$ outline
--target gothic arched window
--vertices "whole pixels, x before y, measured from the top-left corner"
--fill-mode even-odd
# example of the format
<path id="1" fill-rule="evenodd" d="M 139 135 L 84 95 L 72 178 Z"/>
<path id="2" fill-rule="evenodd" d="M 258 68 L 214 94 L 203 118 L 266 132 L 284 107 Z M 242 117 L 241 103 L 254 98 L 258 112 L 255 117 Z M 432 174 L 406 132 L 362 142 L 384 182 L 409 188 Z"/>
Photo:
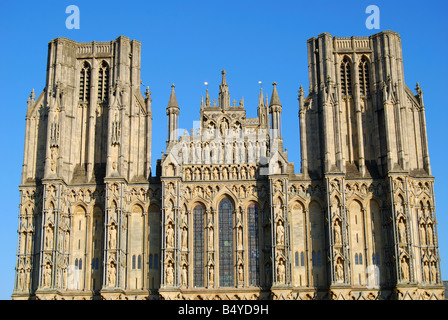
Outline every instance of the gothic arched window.
<path id="1" fill-rule="evenodd" d="M 259 239 L 258 216 L 258 206 L 255 204 L 250 204 L 248 207 L 247 214 L 248 236 L 248 242 L 249 264 L 249 281 L 250 285 L 258 286 L 259 282 Z"/>
<path id="2" fill-rule="evenodd" d="M 233 206 L 231 202 L 228 198 L 224 198 L 219 205 L 219 283 L 221 287 L 230 287 L 234 286 L 234 268 L 233 245 Z"/>
<path id="3" fill-rule="evenodd" d="M 342 95 L 346 96 L 348 95 L 352 95 L 351 73 L 351 67 L 349 59 L 345 56 L 342 62 L 341 61 L 340 69 L 341 85 Z"/>
<path id="4" fill-rule="evenodd" d="M 360 93 L 365 96 L 369 94 L 370 92 L 370 87 L 369 89 L 370 84 L 369 79 L 369 66 L 367 58 L 364 55 L 359 63 L 359 77 Z"/>
<path id="5" fill-rule="evenodd" d="M 108 97 L 109 77 L 109 68 L 107 62 L 103 60 L 100 66 L 98 74 L 98 102 L 103 102 L 107 101 Z"/>
<path id="6" fill-rule="evenodd" d="M 85 61 L 82 66 L 80 74 L 79 100 L 81 102 L 89 102 L 90 96 L 90 89 L 91 69 L 89 63 Z"/>
<path id="7" fill-rule="evenodd" d="M 194 270 L 193 285 L 196 287 L 204 287 L 204 239 L 203 235 L 204 231 L 204 210 L 201 205 L 197 205 L 193 210 L 194 236 L 193 242 L 194 244 Z"/>

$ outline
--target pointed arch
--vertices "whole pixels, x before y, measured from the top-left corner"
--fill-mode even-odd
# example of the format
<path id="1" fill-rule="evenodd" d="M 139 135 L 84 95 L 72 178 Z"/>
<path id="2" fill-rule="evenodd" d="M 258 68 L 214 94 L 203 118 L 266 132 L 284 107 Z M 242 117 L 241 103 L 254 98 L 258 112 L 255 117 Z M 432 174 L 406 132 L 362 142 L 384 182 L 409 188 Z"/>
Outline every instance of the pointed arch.
<path id="1" fill-rule="evenodd" d="M 367 56 L 363 55 L 360 60 L 358 66 L 359 85 L 361 96 L 366 96 L 370 94 L 370 77 L 369 68 L 370 62 Z"/>
<path id="2" fill-rule="evenodd" d="M 91 66 L 89 62 L 88 61 L 84 61 L 81 66 L 79 81 L 79 102 L 82 103 L 88 103 L 90 99 L 90 93 L 91 71 Z"/>
<path id="3" fill-rule="evenodd" d="M 205 283 L 205 250 L 204 228 L 205 224 L 205 208 L 204 204 L 200 202 L 196 202 L 193 206 L 193 287 L 204 287 Z"/>
<path id="4" fill-rule="evenodd" d="M 109 64 L 104 60 L 102 60 L 99 66 L 98 73 L 98 101 L 99 103 L 103 103 L 108 101 L 109 87 L 109 77 L 110 79 L 109 70 Z"/>
<path id="5" fill-rule="evenodd" d="M 346 55 L 345 55 L 342 60 L 340 66 L 340 71 L 341 89 L 342 95 L 347 96 L 351 96 L 352 94 L 352 87 L 351 66 L 351 62 L 350 58 Z"/>
<path id="6" fill-rule="evenodd" d="M 229 196 L 224 196 L 220 201 L 218 206 L 219 226 L 219 285 L 222 287 L 234 287 L 234 234 L 233 236 L 234 220 L 233 214 L 234 208 L 234 203 Z"/>

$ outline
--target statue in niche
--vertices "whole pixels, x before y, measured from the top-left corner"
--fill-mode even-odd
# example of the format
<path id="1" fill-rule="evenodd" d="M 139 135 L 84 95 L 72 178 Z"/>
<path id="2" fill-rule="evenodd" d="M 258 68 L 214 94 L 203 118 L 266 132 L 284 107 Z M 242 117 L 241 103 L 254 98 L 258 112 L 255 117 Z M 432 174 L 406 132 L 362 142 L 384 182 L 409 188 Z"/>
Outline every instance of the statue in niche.
<path id="1" fill-rule="evenodd" d="M 228 175 L 228 170 L 225 166 L 222 171 L 222 178 L 226 180 L 228 180 L 229 176 Z"/>
<path id="2" fill-rule="evenodd" d="M 111 249 L 115 249 L 116 247 L 116 232 L 117 232 L 115 224 L 111 224 L 109 228 L 109 248 Z"/>
<path id="3" fill-rule="evenodd" d="M 195 152 L 195 163 L 200 163 L 201 161 L 201 142 L 198 142 L 194 144 Z"/>
<path id="4" fill-rule="evenodd" d="M 242 250 L 243 248 L 243 230 L 241 226 L 239 226 L 238 229 L 238 240 L 237 238 L 238 244 L 238 250 Z"/>
<path id="5" fill-rule="evenodd" d="M 341 228 L 340 221 L 338 220 L 336 220 L 334 224 L 334 238 L 335 244 L 341 244 Z"/>
<path id="6" fill-rule="evenodd" d="M 204 150 L 204 163 L 210 163 L 210 150 L 209 143 L 205 143 Z"/>
<path id="7" fill-rule="evenodd" d="M 429 224 L 427 226 L 428 243 L 429 245 L 433 245 L 433 231 L 432 226 L 433 225 Z"/>
<path id="8" fill-rule="evenodd" d="M 232 163 L 233 161 L 233 147 L 232 143 L 228 141 L 228 142 L 225 143 L 225 162 L 228 163 Z"/>
<path id="9" fill-rule="evenodd" d="M 398 228 L 399 230 L 399 242 L 401 243 L 405 243 L 406 241 L 406 228 L 405 223 L 403 218 L 399 220 Z"/>
<path id="10" fill-rule="evenodd" d="M 338 282 L 343 282 L 344 280 L 344 268 L 342 262 L 342 261 L 339 257 L 336 264 L 336 278 Z"/>
<path id="11" fill-rule="evenodd" d="M 208 132 L 209 138 L 214 138 L 215 131 L 215 127 L 213 123 L 210 123 L 208 126 Z"/>
<path id="12" fill-rule="evenodd" d="M 116 272 L 115 263 L 111 262 L 109 265 L 108 270 L 108 280 L 109 286 L 115 286 L 116 276 Z"/>
<path id="13" fill-rule="evenodd" d="M 182 160 L 184 164 L 187 164 L 189 161 L 189 147 L 187 143 L 185 142 L 183 142 L 182 145 Z"/>
<path id="14" fill-rule="evenodd" d="M 244 142 L 240 141 L 239 143 L 238 141 L 238 162 L 240 163 L 244 163 L 245 161 L 245 149 Z"/>
<path id="15" fill-rule="evenodd" d="M 166 270 L 166 281 L 167 285 L 173 285 L 174 281 L 174 274 L 173 263 L 170 261 L 169 260 Z"/>
<path id="16" fill-rule="evenodd" d="M 231 175 L 231 179 L 237 179 L 237 171 L 236 167 L 232 167 Z"/>
<path id="17" fill-rule="evenodd" d="M 210 170 L 209 168 L 205 168 L 204 173 L 204 180 L 210 180 Z"/>
<path id="18" fill-rule="evenodd" d="M 247 179 L 247 174 L 246 169 L 247 168 L 243 167 L 241 169 L 241 179 Z"/>
<path id="19" fill-rule="evenodd" d="M 51 264 L 48 262 L 45 266 L 44 270 L 43 285 L 44 287 L 48 287 L 50 286 L 51 278 Z"/>
<path id="20" fill-rule="evenodd" d="M 279 245 L 283 245 L 284 243 L 284 229 L 282 220 L 277 221 L 276 234 L 277 244 Z"/>
<path id="21" fill-rule="evenodd" d="M 187 249 L 188 247 L 188 232 L 186 227 L 185 226 L 182 230 L 182 242 L 181 240 L 182 244 L 182 249 Z"/>
<path id="22" fill-rule="evenodd" d="M 273 189 L 274 189 L 274 193 L 277 192 L 281 192 L 282 190 L 282 184 L 280 180 L 276 180 L 278 181 L 275 181 Z"/>
<path id="23" fill-rule="evenodd" d="M 209 228 L 208 239 L 208 246 L 209 250 L 213 250 L 214 244 L 214 232 L 213 227 L 211 227 Z"/>
<path id="24" fill-rule="evenodd" d="M 49 150 L 51 151 L 50 158 L 50 168 L 51 172 L 55 173 L 56 171 L 57 161 L 58 153 L 58 149 L 57 147 L 53 147 Z"/>
<path id="25" fill-rule="evenodd" d="M 245 190 L 243 186 L 242 185 L 239 189 L 239 197 L 241 198 L 245 198 L 246 194 L 245 195 Z"/>
<path id="26" fill-rule="evenodd" d="M 421 243 L 422 245 L 426 245 L 426 233 L 425 224 L 423 223 L 420 224 L 420 229 Z"/>
<path id="27" fill-rule="evenodd" d="M 436 283 L 437 281 L 437 271 L 436 262 L 432 261 L 434 262 L 431 262 L 431 282 Z"/>
<path id="28" fill-rule="evenodd" d="M 195 180 L 201 180 L 201 172 L 199 168 L 196 168 L 195 171 Z"/>
<path id="29" fill-rule="evenodd" d="M 215 166 L 213 169 L 213 179 L 215 180 L 219 180 L 219 172 L 217 168 Z"/>
<path id="30" fill-rule="evenodd" d="M 210 149 L 211 159 L 211 163 L 215 164 L 217 163 L 218 153 L 217 147 L 217 143 L 214 143 L 216 142 L 212 140 L 210 143 Z"/>
<path id="31" fill-rule="evenodd" d="M 425 260 L 423 269 L 424 271 L 424 280 L 425 282 L 429 282 L 430 272 L 430 270 L 429 265 L 427 261 L 426 262 Z"/>
<path id="32" fill-rule="evenodd" d="M 186 169 L 185 178 L 187 180 L 191 180 L 191 171 L 190 169 Z"/>
<path id="33" fill-rule="evenodd" d="M 181 272 L 181 285 L 183 286 L 187 286 L 187 266 L 184 264 L 183 264 Z"/>
<path id="34" fill-rule="evenodd" d="M 241 264 L 239 264 L 238 271 L 238 279 L 240 282 L 244 281 L 244 272 L 243 265 Z"/>
<path id="35" fill-rule="evenodd" d="M 251 179 L 255 178 L 256 173 L 256 169 L 254 167 L 250 167 L 249 172 L 249 176 Z"/>
<path id="36" fill-rule="evenodd" d="M 224 136 L 228 134 L 228 129 L 229 127 L 227 119 L 223 119 L 220 126 L 221 135 Z"/>
<path id="37" fill-rule="evenodd" d="M 171 223 L 169 223 L 167 228 L 166 235 L 166 246 L 170 248 L 174 247 L 174 231 Z"/>
<path id="38" fill-rule="evenodd" d="M 254 147 L 253 143 L 254 142 L 250 141 L 248 143 L 248 162 L 251 163 L 255 162 Z"/>
<path id="39" fill-rule="evenodd" d="M 214 267 L 212 263 L 209 268 L 209 283 L 212 284 L 214 283 Z"/>
<path id="40" fill-rule="evenodd" d="M 50 224 L 48 224 L 46 228 L 45 237 L 45 248 L 48 249 L 52 249 L 53 245 L 53 226 Z"/>
<path id="41" fill-rule="evenodd" d="M 406 258 L 407 257 L 403 257 L 401 261 L 401 271 L 402 279 L 405 281 L 409 281 L 409 267 L 408 262 Z"/>
<path id="42" fill-rule="evenodd" d="M 241 130 L 241 126 L 238 122 L 236 125 L 235 123 L 234 129 L 235 135 L 236 137 L 240 137 Z"/>
<path id="43" fill-rule="evenodd" d="M 282 258 L 281 257 L 278 261 L 277 270 L 277 281 L 281 283 L 284 283 L 285 279 L 285 266 Z"/>

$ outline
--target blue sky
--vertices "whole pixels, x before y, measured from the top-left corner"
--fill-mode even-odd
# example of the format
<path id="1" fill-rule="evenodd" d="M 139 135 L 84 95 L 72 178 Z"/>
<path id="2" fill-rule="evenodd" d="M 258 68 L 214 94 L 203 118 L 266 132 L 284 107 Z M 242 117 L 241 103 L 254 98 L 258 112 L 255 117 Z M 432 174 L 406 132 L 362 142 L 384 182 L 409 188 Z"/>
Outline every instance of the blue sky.
<path id="1" fill-rule="evenodd" d="M 26 101 L 33 87 L 38 95 L 45 86 L 47 43 L 55 37 L 65 37 L 78 41 L 110 41 L 122 35 L 142 42 L 142 64 L 141 77 L 145 86 L 149 85 L 152 93 L 153 123 L 152 167 L 165 149 L 166 133 L 166 109 L 172 82 L 175 86 L 180 109 L 179 127 L 190 129 L 199 117 L 200 100 L 205 91 L 204 81 L 208 81 L 211 99 L 217 98 L 222 69 L 226 68 L 231 100 L 244 98 L 248 118 L 256 116 L 260 80 L 264 91 L 270 95 L 275 80 L 283 109 L 282 120 L 284 145 L 288 150 L 289 160 L 295 162 L 297 173 L 300 167 L 297 91 L 301 85 L 308 90 L 308 74 L 306 40 L 325 31 L 335 36 L 366 36 L 384 30 L 393 30 L 401 35 L 403 51 L 405 82 L 413 91 L 418 80 L 424 92 L 430 157 L 435 184 L 439 242 L 442 265 L 442 278 L 448 281 L 448 196 L 447 146 L 445 129 L 448 113 L 444 97 L 448 87 L 448 64 L 445 54 L 448 49 L 448 20 L 446 16 L 448 1 L 368 1 L 356 0 L 340 2 L 332 1 L 248 1 L 100 1 L 2 1 L 0 5 L 0 36 L 2 40 L 0 90 L 2 124 L 0 128 L 0 147 L 4 152 L 0 159 L 1 175 L 0 194 L 2 206 L 0 230 L 0 299 L 10 299 L 13 288 L 17 235 L 20 175 L 23 158 Z M 380 8 L 380 30 L 368 30 L 364 24 L 368 16 L 364 11 L 372 3 Z M 73 3 L 80 9 L 80 29 L 67 29 L 65 8 Z"/>

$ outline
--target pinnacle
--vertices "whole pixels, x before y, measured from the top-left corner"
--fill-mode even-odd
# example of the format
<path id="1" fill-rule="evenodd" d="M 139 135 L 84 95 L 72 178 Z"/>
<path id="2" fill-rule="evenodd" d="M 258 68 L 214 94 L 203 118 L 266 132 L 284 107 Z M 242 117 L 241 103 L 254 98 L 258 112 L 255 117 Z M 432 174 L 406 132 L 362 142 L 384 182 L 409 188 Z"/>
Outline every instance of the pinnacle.
<path id="1" fill-rule="evenodd" d="M 271 106 L 276 105 L 281 106 L 281 104 L 277 91 L 276 87 L 277 83 L 275 81 L 273 84 L 273 91 L 271 96 L 271 100 L 269 106 Z"/>
<path id="2" fill-rule="evenodd" d="M 176 85 L 172 84 L 171 87 L 172 88 L 170 98 L 168 103 L 168 107 L 179 107 L 178 104 L 174 89 Z"/>

